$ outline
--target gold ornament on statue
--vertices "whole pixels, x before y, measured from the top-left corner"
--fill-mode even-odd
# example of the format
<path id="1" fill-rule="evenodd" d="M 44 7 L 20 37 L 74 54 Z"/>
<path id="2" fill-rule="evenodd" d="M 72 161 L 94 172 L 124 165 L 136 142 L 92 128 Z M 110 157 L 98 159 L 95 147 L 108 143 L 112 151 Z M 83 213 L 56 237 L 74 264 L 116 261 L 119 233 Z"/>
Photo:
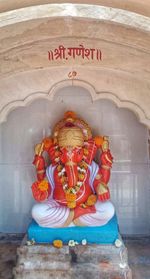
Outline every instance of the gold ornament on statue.
<path id="1" fill-rule="evenodd" d="M 80 135 L 82 131 L 82 142 L 86 141 L 92 138 L 92 134 L 91 130 L 89 126 L 86 122 L 79 118 L 78 119 L 75 113 L 71 111 L 67 111 L 64 115 L 64 118 L 57 123 L 54 128 L 53 134 L 54 142 L 56 145 L 58 142 L 59 134 L 61 133 L 61 129 L 66 128 L 68 128 L 68 130 L 73 130 L 71 129 L 75 128 L 79 131 Z M 79 147 L 84 145 L 80 143 Z M 77 133 L 78 133 L 78 132 L 74 132 Z"/>
<path id="2" fill-rule="evenodd" d="M 59 132 L 58 137 L 58 145 L 61 147 L 71 146 L 72 147 L 82 147 L 84 143 L 84 137 L 81 129 L 77 127 L 66 127 L 62 128 Z"/>

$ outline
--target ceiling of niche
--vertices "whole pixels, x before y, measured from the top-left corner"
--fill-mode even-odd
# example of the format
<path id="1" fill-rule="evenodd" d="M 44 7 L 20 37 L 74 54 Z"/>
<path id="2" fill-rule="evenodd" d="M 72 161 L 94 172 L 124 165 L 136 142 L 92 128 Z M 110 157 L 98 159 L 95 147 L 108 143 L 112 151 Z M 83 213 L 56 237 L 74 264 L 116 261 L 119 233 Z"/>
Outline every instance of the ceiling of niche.
<path id="1" fill-rule="evenodd" d="M 18 105 L 32 95 L 33 99 L 39 91 L 44 96 L 50 94 L 52 87 L 61 82 L 68 79 L 68 73 L 73 70 L 77 70 L 77 79 L 89 84 L 94 88 L 96 94 L 106 93 L 111 99 L 116 100 L 117 105 L 122 104 L 122 106 L 129 104 L 138 115 L 141 121 L 150 127 L 150 65 L 150 38 L 149 34 L 150 26 L 150 20 L 149 15 L 150 9 L 150 5 L 149 1 L 142 1 L 137 0 L 131 1 L 72 1 L 58 1 L 62 4 L 56 4 L 56 1 L 15 1 L 0 1 L 0 79 L 0 95 L 1 99 L 0 106 L 0 119 L 4 119 L 3 115 L 9 112 L 8 108 L 15 107 L 17 102 Z M 56 61 L 48 61 L 47 54 L 48 50 L 58 47 L 60 44 L 65 46 L 72 45 L 79 45 L 81 43 L 88 47 L 94 47 L 102 50 L 103 58 L 101 62 L 84 60 Z M 69 2 L 68 6 L 62 2 Z"/>

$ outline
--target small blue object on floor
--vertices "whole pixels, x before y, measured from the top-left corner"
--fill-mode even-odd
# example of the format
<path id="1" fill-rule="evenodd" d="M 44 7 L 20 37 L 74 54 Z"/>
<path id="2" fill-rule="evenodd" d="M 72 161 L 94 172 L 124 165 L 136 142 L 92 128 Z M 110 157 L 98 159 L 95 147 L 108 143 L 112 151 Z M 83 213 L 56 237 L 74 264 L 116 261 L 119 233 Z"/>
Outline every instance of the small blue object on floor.
<path id="1" fill-rule="evenodd" d="M 86 239 L 88 244 L 113 244 L 118 237 L 119 234 L 118 229 L 118 224 L 116 214 L 107 224 L 99 227 L 81 227 L 77 226 L 73 227 L 57 228 L 47 228 L 41 227 L 34 221 L 29 225 L 28 230 L 28 239 L 30 240 L 34 239 L 37 243 L 47 243 L 51 244 L 54 240 L 58 239 L 63 241 L 64 244 L 66 244 L 71 240 L 77 241 L 80 244 L 83 239 Z"/>

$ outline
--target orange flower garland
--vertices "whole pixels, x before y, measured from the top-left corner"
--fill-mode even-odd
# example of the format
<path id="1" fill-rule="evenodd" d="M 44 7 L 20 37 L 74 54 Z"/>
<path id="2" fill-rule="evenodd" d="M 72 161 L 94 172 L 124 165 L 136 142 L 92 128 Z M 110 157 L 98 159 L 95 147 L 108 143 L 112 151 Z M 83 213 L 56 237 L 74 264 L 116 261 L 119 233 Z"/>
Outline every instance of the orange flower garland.
<path id="1" fill-rule="evenodd" d="M 39 201 L 43 201 L 47 199 L 50 193 L 50 189 L 49 184 L 47 180 L 43 180 L 41 181 L 36 181 L 33 183 L 31 189 L 32 187 L 32 192 L 35 199 L 35 200 Z"/>
<path id="2" fill-rule="evenodd" d="M 87 206 L 91 206 L 95 204 L 97 200 L 97 196 L 93 194 L 91 194 L 88 198 L 86 204 Z"/>
<path id="3" fill-rule="evenodd" d="M 44 138 L 42 142 L 44 146 L 44 150 L 46 150 L 47 151 L 52 145 L 53 144 L 53 140 L 52 139 L 47 137 L 48 138 Z"/>
<path id="4" fill-rule="evenodd" d="M 47 180 L 42 180 L 42 181 L 38 183 L 38 189 L 42 191 L 47 191 L 49 187 L 49 184 Z"/>
<path id="5" fill-rule="evenodd" d="M 101 147 L 102 146 L 104 141 L 103 137 L 99 136 L 96 136 L 94 139 L 95 143 L 97 147 Z"/>
<path id="6" fill-rule="evenodd" d="M 79 164 L 78 167 L 78 179 L 77 184 L 73 187 L 68 188 L 67 177 L 66 178 L 65 173 L 63 171 L 64 166 L 60 164 L 57 166 L 58 174 L 60 178 L 59 177 L 61 184 L 62 182 L 63 190 L 64 190 L 67 203 L 67 206 L 72 209 L 76 207 L 76 200 L 78 191 L 79 191 L 83 184 L 86 178 L 87 173 L 87 169 L 88 167 L 85 161 L 82 160 Z"/>
<path id="7" fill-rule="evenodd" d="M 76 194 L 72 193 L 71 194 L 71 190 L 69 188 L 65 195 L 66 196 L 67 204 L 69 208 L 75 208 L 76 206 Z"/>
<path id="8" fill-rule="evenodd" d="M 75 119 L 77 117 L 75 112 L 71 111 L 67 111 L 66 113 L 65 111 L 64 118 L 71 118 Z"/>

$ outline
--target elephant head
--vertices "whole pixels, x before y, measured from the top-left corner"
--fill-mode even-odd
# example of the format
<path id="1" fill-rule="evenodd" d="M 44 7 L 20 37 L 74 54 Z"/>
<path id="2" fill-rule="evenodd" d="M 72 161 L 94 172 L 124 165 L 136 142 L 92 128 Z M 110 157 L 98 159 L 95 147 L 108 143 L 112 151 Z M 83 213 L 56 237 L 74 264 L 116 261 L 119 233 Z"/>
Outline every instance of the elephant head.
<path id="1" fill-rule="evenodd" d="M 58 137 L 58 143 L 60 150 L 60 160 L 64 165 L 68 180 L 68 187 L 72 187 L 76 185 L 78 180 L 78 169 L 77 171 L 78 163 L 82 160 L 84 153 L 83 154 L 84 137 L 81 129 L 77 127 L 63 127 L 60 131 Z"/>

